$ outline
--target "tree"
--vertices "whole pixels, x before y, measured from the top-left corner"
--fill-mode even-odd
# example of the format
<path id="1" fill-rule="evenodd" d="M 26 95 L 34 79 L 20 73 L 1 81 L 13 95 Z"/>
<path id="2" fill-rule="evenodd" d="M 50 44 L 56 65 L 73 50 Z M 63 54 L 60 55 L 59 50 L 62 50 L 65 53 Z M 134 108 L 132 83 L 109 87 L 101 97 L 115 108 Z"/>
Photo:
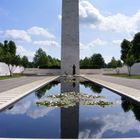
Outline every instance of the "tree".
<path id="1" fill-rule="evenodd" d="M 0 44 L 1 48 L 0 46 L 1 50 L 1 52 L 2 54 L 0 58 L 0 61 L 6 63 L 8 66 L 10 74 L 10 76 L 12 76 L 15 69 L 15 66 L 18 66 L 20 63 L 20 56 L 18 55 L 16 55 L 16 45 L 13 41 L 9 41 L 9 43 L 6 39 L 4 42 L 4 44 Z"/>
<path id="2" fill-rule="evenodd" d="M 98 69 L 106 67 L 105 66 L 105 62 L 101 54 L 93 54 L 90 59 L 90 63 L 92 68 Z"/>
<path id="3" fill-rule="evenodd" d="M 140 62 L 140 32 L 136 33 L 132 41 L 133 44 L 132 51 L 134 58 L 136 61 L 136 62 Z"/>
<path id="4" fill-rule="evenodd" d="M 121 60 L 125 63 L 126 58 L 129 51 L 132 47 L 133 45 L 131 42 L 125 39 L 124 39 L 121 44 Z"/>
<path id="5" fill-rule="evenodd" d="M 4 44 L 0 43 L 0 61 L 2 61 L 3 53 L 3 45 Z"/>
<path id="6" fill-rule="evenodd" d="M 109 62 L 107 67 L 110 68 L 117 68 L 117 61 L 113 56 L 110 62 Z"/>
<path id="7" fill-rule="evenodd" d="M 80 60 L 80 67 L 83 68 L 90 68 L 90 61 L 88 57 L 83 58 L 85 59 Z"/>
<path id="8" fill-rule="evenodd" d="M 27 56 L 23 56 L 21 59 L 21 65 L 25 68 L 27 68 L 29 64 L 29 61 Z"/>
<path id="9" fill-rule="evenodd" d="M 111 60 L 109 63 L 108 63 L 106 67 L 109 68 L 114 68 L 115 69 L 117 74 L 119 74 L 119 70 L 120 72 L 119 67 L 122 67 L 122 63 L 121 60 L 116 60 L 113 56 Z"/>
<path id="10" fill-rule="evenodd" d="M 46 61 L 47 56 L 45 51 L 43 51 L 40 47 L 36 52 L 34 57 L 33 60 L 35 67 L 38 67 L 43 65 L 47 65 L 47 59 Z"/>
<path id="11" fill-rule="evenodd" d="M 126 64 L 128 68 L 128 73 L 130 77 L 131 75 L 131 68 L 135 62 L 135 61 L 132 49 L 133 48 L 133 44 L 129 41 L 125 39 L 124 39 L 122 43 L 121 44 L 121 58 L 125 64 Z"/>
<path id="12" fill-rule="evenodd" d="M 122 67 L 123 65 L 120 59 L 119 61 L 118 59 L 117 63 L 117 67 Z"/>
<path id="13" fill-rule="evenodd" d="M 53 68 L 60 67 L 60 60 L 59 59 L 53 58 L 49 55 L 47 55 L 45 51 L 43 51 L 40 47 L 36 52 L 36 53 L 34 57 L 32 65 L 33 63 L 35 67 L 42 68 Z"/>
<path id="14" fill-rule="evenodd" d="M 128 73 L 130 77 L 131 75 L 131 67 L 134 65 L 135 61 L 133 54 L 129 53 L 128 53 L 126 57 L 125 64 L 126 64 L 128 68 Z"/>

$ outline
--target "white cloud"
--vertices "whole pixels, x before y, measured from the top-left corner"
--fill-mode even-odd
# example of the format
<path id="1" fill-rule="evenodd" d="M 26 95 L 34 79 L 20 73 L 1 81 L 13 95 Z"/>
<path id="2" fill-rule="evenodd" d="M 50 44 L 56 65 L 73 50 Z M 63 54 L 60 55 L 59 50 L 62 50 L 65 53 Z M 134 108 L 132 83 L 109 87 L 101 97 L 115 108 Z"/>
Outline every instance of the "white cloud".
<path id="1" fill-rule="evenodd" d="M 98 9 L 97 9 L 89 2 L 85 0 L 81 0 L 83 1 L 80 1 L 79 10 L 80 20 L 82 24 L 91 25 L 93 27 L 94 27 L 99 24 L 101 23 L 103 18 Z"/>
<path id="2" fill-rule="evenodd" d="M 31 106 L 31 102 L 30 101 L 26 101 L 24 102 L 20 102 L 15 106 L 11 109 L 13 110 L 6 110 L 6 114 L 10 114 L 14 115 L 19 114 L 25 114 L 30 107 Z M 21 109 L 21 107 L 22 107 L 22 108 Z"/>
<path id="3" fill-rule="evenodd" d="M 99 38 L 96 39 L 91 42 L 87 44 L 80 43 L 80 49 L 85 50 L 83 49 L 88 49 L 93 47 L 102 46 L 106 45 L 108 42 Z"/>
<path id="4" fill-rule="evenodd" d="M 50 38 L 55 38 L 55 36 L 48 31 L 48 30 L 41 27 L 40 27 L 35 26 L 27 30 L 28 33 L 32 35 L 39 35 L 44 36 Z"/>
<path id="5" fill-rule="evenodd" d="M 44 108 L 37 108 L 33 110 L 31 110 L 26 114 L 29 116 L 34 119 L 37 119 L 42 117 L 47 116 L 47 114 L 51 112 L 51 111 L 55 109 L 56 108 L 50 107 L 46 108 L 48 107 Z"/>
<path id="6" fill-rule="evenodd" d="M 92 42 L 92 44 L 102 46 L 107 44 L 107 41 L 102 40 L 99 38 L 98 38 Z"/>
<path id="7" fill-rule="evenodd" d="M 26 31 L 22 30 L 19 30 L 14 29 L 10 30 L 7 30 L 0 33 L 4 33 L 2 34 L 6 37 L 4 38 L 8 38 L 14 40 L 23 41 L 27 42 L 31 42 L 31 38 Z"/>
<path id="8" fill-rule="evenodd" d="M 130 132 L 128 131 L 134 130 L 140 133 L 140 128 L 139 124 L 137 120 L 135 120 L 134 114 L 132 112 L 128 112 L 128 113 L 109 114 L 104 116 L 96 117 L 88 119 L 84 124 L 79 134 L 79 138 L 102 138 L 102 137 L 104 133 L 109 131 L 109 130 L 113 131 L 112 133 L 113 135 L 113 132 L 124 134 Z M 85 125 L 88 124 L 90 125 Z"/>
<path id="9" fill-rule="evenodd" d="M 86 27 L 96 28 L 100 30 L 108 31 L 109 30 L 117 32 L 119 32 L 134 33 L 138 31 L 139 27 L 140 17 L 140 10 L 135 14 L 131 16 L 127 16 L 123 14 L 119 13 L 115 14 L 116 15 L 105 16 L 101 14 L 99 10 L 92 5 L 89 1 L 85 0 L 81 0 L 80 3 L 80 20 L 81 24 L 88 26 Z"/>
<path id="10" fill-rule="evenodd" d="M 21 101 L 14 105 L 14 107 L 10 110 L 6 110 L 6 112 L 4 113 L 9 114 L 15 115 L 24 114 L 32 118 L 32 119 L 36 119 L 49 115 L 47 114 L 55 109 L 56 108 L 51 107 L 45 108 L 47 107 L 37 108 L 39 107 L 34 107 L 36 102 L 35 100 L 31 101 L 29 101 L 21 100 Z"/>
<path id="11" fill-rule="evenodd" d="M 116 45 L 119 45 L 120 47 L 120 45 L 122 41 L 123 40 L 113 40 L 112 43 Z"/>
<path id="12" fill-rule="evenodd" d="M 23 46 L 19 45 L 17 47 L 17 54 L 21 56 L 25 56 L 24 55 L 28 57 L 30 61 L 31 60 L 32 60 L 34 56 L 34 53 L 36 52 L 33 52 L 24 48 Z"/>
<path id="13" fill-rule="evenodd" d="M 0 30 L 0 35 L 3 39 L 3 37 L 6 38 L 13 40 L 19 41 L 30 42 L 33 40 L 31 39 L 32 35 L 35 35 L 42 36 L 46 37 L 50 39 L 54 39 L 56 37 L 46 29 L 45 29 L 41 27 L 34 26 L 29 29 L 24 30 L 14 29 L 6 30 L 4 31 Z"/>
<path id="14" fill-rule="evenodd" d="M 35 46 L 36 45 L 43 46 L 54 47 L 58 47 L 59 45 L 59 43 L 55 41 L 51 40 L 47 40 L 49 41 L 34 41 Z"/>

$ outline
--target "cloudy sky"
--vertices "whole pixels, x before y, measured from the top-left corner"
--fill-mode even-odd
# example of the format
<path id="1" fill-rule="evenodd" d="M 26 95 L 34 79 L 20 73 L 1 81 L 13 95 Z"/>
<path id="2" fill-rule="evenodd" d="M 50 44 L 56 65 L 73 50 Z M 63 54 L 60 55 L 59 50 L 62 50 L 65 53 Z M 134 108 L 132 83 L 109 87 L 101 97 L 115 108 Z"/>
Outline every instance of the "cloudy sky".
<path id="1" fill-rule="evenodd" d="M 54 57 L 60 58 L 61 46 L 61 7 L 62 1 L 60 0 L 13 0 L 0 0 L 0 42 L 2 42 L 6 39 L 9 40 L 13 40 L 16 42 L 18 49 L 17 53 L 21 55 L 27 55 L 31 61 L 34 54 L 37 49 L 41 47 L 45 50 L 47 54 L 51 55 Z M 80 16 L 80 57 L 83 58 L 86 56 L 90 56 L 94 53 L 101 53 L 107 63 L 113 56 L 117 59 L 121 58 L 120 57 L 120 42 L 125 38 L 131 40 L 134 34 L 139 31 L 140 25 L 140 1 L 136 0 L 130 1 L 132 0 L 80 0 L 80 8 L 79 12 Z"/>

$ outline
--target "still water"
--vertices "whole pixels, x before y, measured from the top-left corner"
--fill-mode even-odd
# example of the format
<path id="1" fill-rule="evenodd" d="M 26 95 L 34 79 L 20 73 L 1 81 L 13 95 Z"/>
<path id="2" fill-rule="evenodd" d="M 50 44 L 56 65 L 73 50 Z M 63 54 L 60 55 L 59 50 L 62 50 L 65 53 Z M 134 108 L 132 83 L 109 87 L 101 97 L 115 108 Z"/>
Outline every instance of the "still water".
<path id="1" fill-rule="evenodd" d="M 48 84 L 42 88 L 30 94 L 13 105 L 9 108 L 2 112 L 0 112 L 0 137 L 15 138 L 123 138 L 140 137 L 140 109 L 139 105 L 111 91 L 100 86 L 90 82 L 83 79 L 70 79 L 62 78 Z"/>

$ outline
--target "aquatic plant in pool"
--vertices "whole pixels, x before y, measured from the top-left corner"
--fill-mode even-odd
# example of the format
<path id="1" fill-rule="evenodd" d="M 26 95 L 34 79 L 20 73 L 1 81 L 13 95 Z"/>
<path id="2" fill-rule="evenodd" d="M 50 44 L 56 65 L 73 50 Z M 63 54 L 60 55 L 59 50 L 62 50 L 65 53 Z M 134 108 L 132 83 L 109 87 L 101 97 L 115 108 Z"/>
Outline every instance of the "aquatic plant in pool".
<path id="1" fill-rule="evenodd" d="M 45 106 L 52 107 L 50 106 L 61 107 L 66 108 L 75 106 L 78 102 L 80 106 L 81 105 L 98 105 L 103 107 L 108 106 L 114 104 L 111 102 L 109 102 L 105 100 L 105 97 L 101 96 L 94 96 L 86 94 L 74 92 L 69 92 L 67 93 L 63 93 L 55 95 L 51 95 L 47 96 L 47 98 L 42 101 L 38 101 L 35 103 L 39 106 Z"/>

